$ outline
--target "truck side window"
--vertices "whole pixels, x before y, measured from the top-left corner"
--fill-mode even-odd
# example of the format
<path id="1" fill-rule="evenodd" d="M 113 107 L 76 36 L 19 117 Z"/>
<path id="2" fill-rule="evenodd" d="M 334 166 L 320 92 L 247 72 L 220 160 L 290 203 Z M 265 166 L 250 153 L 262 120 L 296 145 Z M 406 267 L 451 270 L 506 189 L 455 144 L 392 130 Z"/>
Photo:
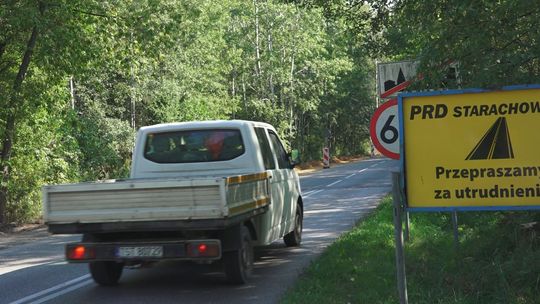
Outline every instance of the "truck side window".
<path id="1" fill-rule="evenodd" d="M 280 141 L 278 137 L 274 132 L 270 131 L 269 130 L 270 139 L 278 160 L 279 168 L 283 169 L 288 168 L 290 168 L 290 165 L 289 160 L 287 154 Z"/>
<path id="2" fill-rule="evenodd" d="M 269 142 L 264 128 L 255 128 L 255 130 L 257 138 L 259 145 L 261 148 L 262 157 L 264 162 L 265 169 L 269 170 L 270 169 L 274 169 L 276 168 Z"/>

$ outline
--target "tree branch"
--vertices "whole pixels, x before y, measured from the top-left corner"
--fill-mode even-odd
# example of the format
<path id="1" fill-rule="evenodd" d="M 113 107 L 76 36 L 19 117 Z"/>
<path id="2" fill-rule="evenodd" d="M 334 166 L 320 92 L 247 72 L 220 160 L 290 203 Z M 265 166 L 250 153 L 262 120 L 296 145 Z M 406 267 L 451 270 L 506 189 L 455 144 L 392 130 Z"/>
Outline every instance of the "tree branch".
<path id="1" fill-rule="evenodd" d="M 16 64 L 16 62 L 12 60 L 6 60 L 8 61 L 0 62 L 0 74 L 2 74 L 10 67 Z"/>
<path id="2" fill-rule="evenodd" d="M 38 33 L 38 27 L 34 25 L 29 39 L 16 77 L 13 86 L 13 91 L 9 98 L 9 102 L 7 110 L 7 117 L 1 140 L 2 140 L 2 147 L 0 157 L 0 168 L 1 172 L 0 177 L 0 224 L 4 223 L 8 196 L 7 195 L 8 190 L 7 183 L 10 177 L 10 166 L 9 161 L 11 156 L 14 138 L 15 138 L 17 109 L 18 108 L 16 103 L 20 97 L 21 87 L 29 67 L 34 49 L 36 44 Z M 38 8 L 41 15 L 43 15 L 46 8 L 45 4 L 41 0 L 38 3 Z"/>
<path id="3" fill-rule="evenodd" d="M 109 15 L 101 13 L 97 13 L 86 11 L 81 10 L 72 8 L 69 9 L 75 12 L 87 15 L 99 17 L 106 18 L 111 18 L 115 19 L 118 18 L 122 18 L 118 16 Z"/>
<path id="4" fill-rule="evenodd" d="M 0 42 L 0 59 L 1 59 L 3 54 L 4 54 L 7 43 L 4 41 L 2 42 Z"/>
<path id="5" fill-rule="evenodd" d="M 4 38 L 4 40 L 0 42 L 0 59 L 1 59 L 6 50 L 8 44 L 11 40 L 13 38 L 13 34 Z"/>

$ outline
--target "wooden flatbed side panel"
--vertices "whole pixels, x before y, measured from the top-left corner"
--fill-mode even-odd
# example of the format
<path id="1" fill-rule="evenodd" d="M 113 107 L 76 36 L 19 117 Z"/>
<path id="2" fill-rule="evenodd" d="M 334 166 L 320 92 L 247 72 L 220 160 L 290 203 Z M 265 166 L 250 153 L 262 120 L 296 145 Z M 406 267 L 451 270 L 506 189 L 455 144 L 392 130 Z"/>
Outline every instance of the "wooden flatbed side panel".
<path id="1" fill-rule="evenodd" d="M 72 192 L 97 191 L 112 190 L 135 189 L 165 188 L 178 187 L 187 187 L 210 186 L 217 185 L 222 183 L 221 178 L 201 179 L 189 179 L 181 178 L 179 179 L 167 179 L 163 180 L 149 179 L 133 179 L 114 181 L 116 180 L 108 180 L 97 182 L 80 183 L 74 184 L 50 185 L 44 186 L 44 188 L 48 193 L 55 192 Z"/>
<path id="2" fill-rule="evenodd" d="M 270 202 L 270 198 L 265 198 L 263 199 L 257 200 L 230 208 L 229 212 L 233 215 L 240 214 L 250 211 L 254 210 L 267 206 Z"/>
<path id="3" fill-rule="evenodd" d="M 267 180 L 268 178 L 268 173 L 266 172 L 263 172 L 259 173 L 251 174 L 235 176 L 227 177 L 226 180 L 227 184 L 231 185 L 232 184 L 243 183 L 262 180 Z"/>
<path id="4" fill-rule="evenodd" d="M 70 192 L 60 191 L 48 193 L 47 199 L 48 219 L 49 223 L 71 222 L 92 223 L 90 222 L 157 220 L 184 219 L 213 218 L 223 217 L 226 210 L 223 207 L 220 185 L 216 183 L 212 186 L 207 185 L 201 186 L 180 187 L 140 188 L 128 188 L 113 190 L 76 191 Z"/>
<path id="5" fill-rule="evenodd" d="M 267 176 L 263 179 L 256 178 L 244 180 L 240 183 L 228 184 L 227 198 L 229 213 L 232 216 L 243 213 L 248 211 L 266 206 L 270 203 L 270 199 Z"/>

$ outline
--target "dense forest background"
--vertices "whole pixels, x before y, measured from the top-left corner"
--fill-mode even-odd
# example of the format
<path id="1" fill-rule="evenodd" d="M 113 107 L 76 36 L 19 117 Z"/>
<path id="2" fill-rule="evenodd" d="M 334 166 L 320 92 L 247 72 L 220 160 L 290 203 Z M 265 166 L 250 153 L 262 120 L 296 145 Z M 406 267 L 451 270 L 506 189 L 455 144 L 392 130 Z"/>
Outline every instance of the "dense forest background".
<path id="1" fill-rule="evenodd" d="M 300 150 L 303 160 L 318 159 L 323 145 L 329 144 L 334 155 L 362 154 L 369 146 L 368 123 L 375 106 L 375 61 L 419 60 L 424 80 L 416 82 L 413 89 L 439 89 L 460 87 L 489 87 L 540 82 L 540 28 L 536 24 L 540 17 L 540 2 L 521 0 L 434 1 L 416 0 L 300 0 L 296 1 L 260 0 L 150 0 L 128 1 L 58 0 L 0 0 L 0 203 L 0 224 L 34 220 L 40 217 L 40 187 L 45 184 L 123 177 L 127 176 L 135 131 L 141 126 L 165 122 L 216 119 L 243 119 L 265 121 L 274 125 L 288 146 Z M 448 62 L 459 62 L 459 84 L 445 78 Z"/>

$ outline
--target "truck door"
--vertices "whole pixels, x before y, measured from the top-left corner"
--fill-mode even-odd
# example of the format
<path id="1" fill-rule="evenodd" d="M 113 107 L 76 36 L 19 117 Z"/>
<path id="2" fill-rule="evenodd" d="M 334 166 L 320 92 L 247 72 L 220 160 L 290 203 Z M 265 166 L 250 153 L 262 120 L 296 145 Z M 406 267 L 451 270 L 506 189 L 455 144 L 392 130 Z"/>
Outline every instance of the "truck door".
<path id="1" fill-rule="evenodd" d="M 279 193 L 274 194 L 280 197 L 280 199 L 283 203 L 283 211 L 281 216 L 280 231 L 280 237 L 292 230 L 292 222 L 294 218 L 296 204 L 293 201 L 294 181 L 293 170 L 290 165 L 289 159 L 283 146 L 276 133 L 271 130 L 268 130 L 270 139 L 278 167 L 275 171 L 276 183 L 279 183 L 278 189 Z"/>
<path id="2" fill-rule="evenodd" d="M 265 128 L 259 127 L 254 127 L 260 149 L 261 155 L 264 163 L 264 167 L 271 177 L 270 181 L 271 199 L 271 203 L 269 207 L 269 211 L 265 213 L 260 223 L 261 239 L 261 244 L 267 244 L 280 237 L 280 224 L 282 219 L 283 209 L 283 197 L 279 193 L 283 193 L 282 188 L 283 179 L 278 169 L 274 155 L 272 151 L 269 139 Z"/>

